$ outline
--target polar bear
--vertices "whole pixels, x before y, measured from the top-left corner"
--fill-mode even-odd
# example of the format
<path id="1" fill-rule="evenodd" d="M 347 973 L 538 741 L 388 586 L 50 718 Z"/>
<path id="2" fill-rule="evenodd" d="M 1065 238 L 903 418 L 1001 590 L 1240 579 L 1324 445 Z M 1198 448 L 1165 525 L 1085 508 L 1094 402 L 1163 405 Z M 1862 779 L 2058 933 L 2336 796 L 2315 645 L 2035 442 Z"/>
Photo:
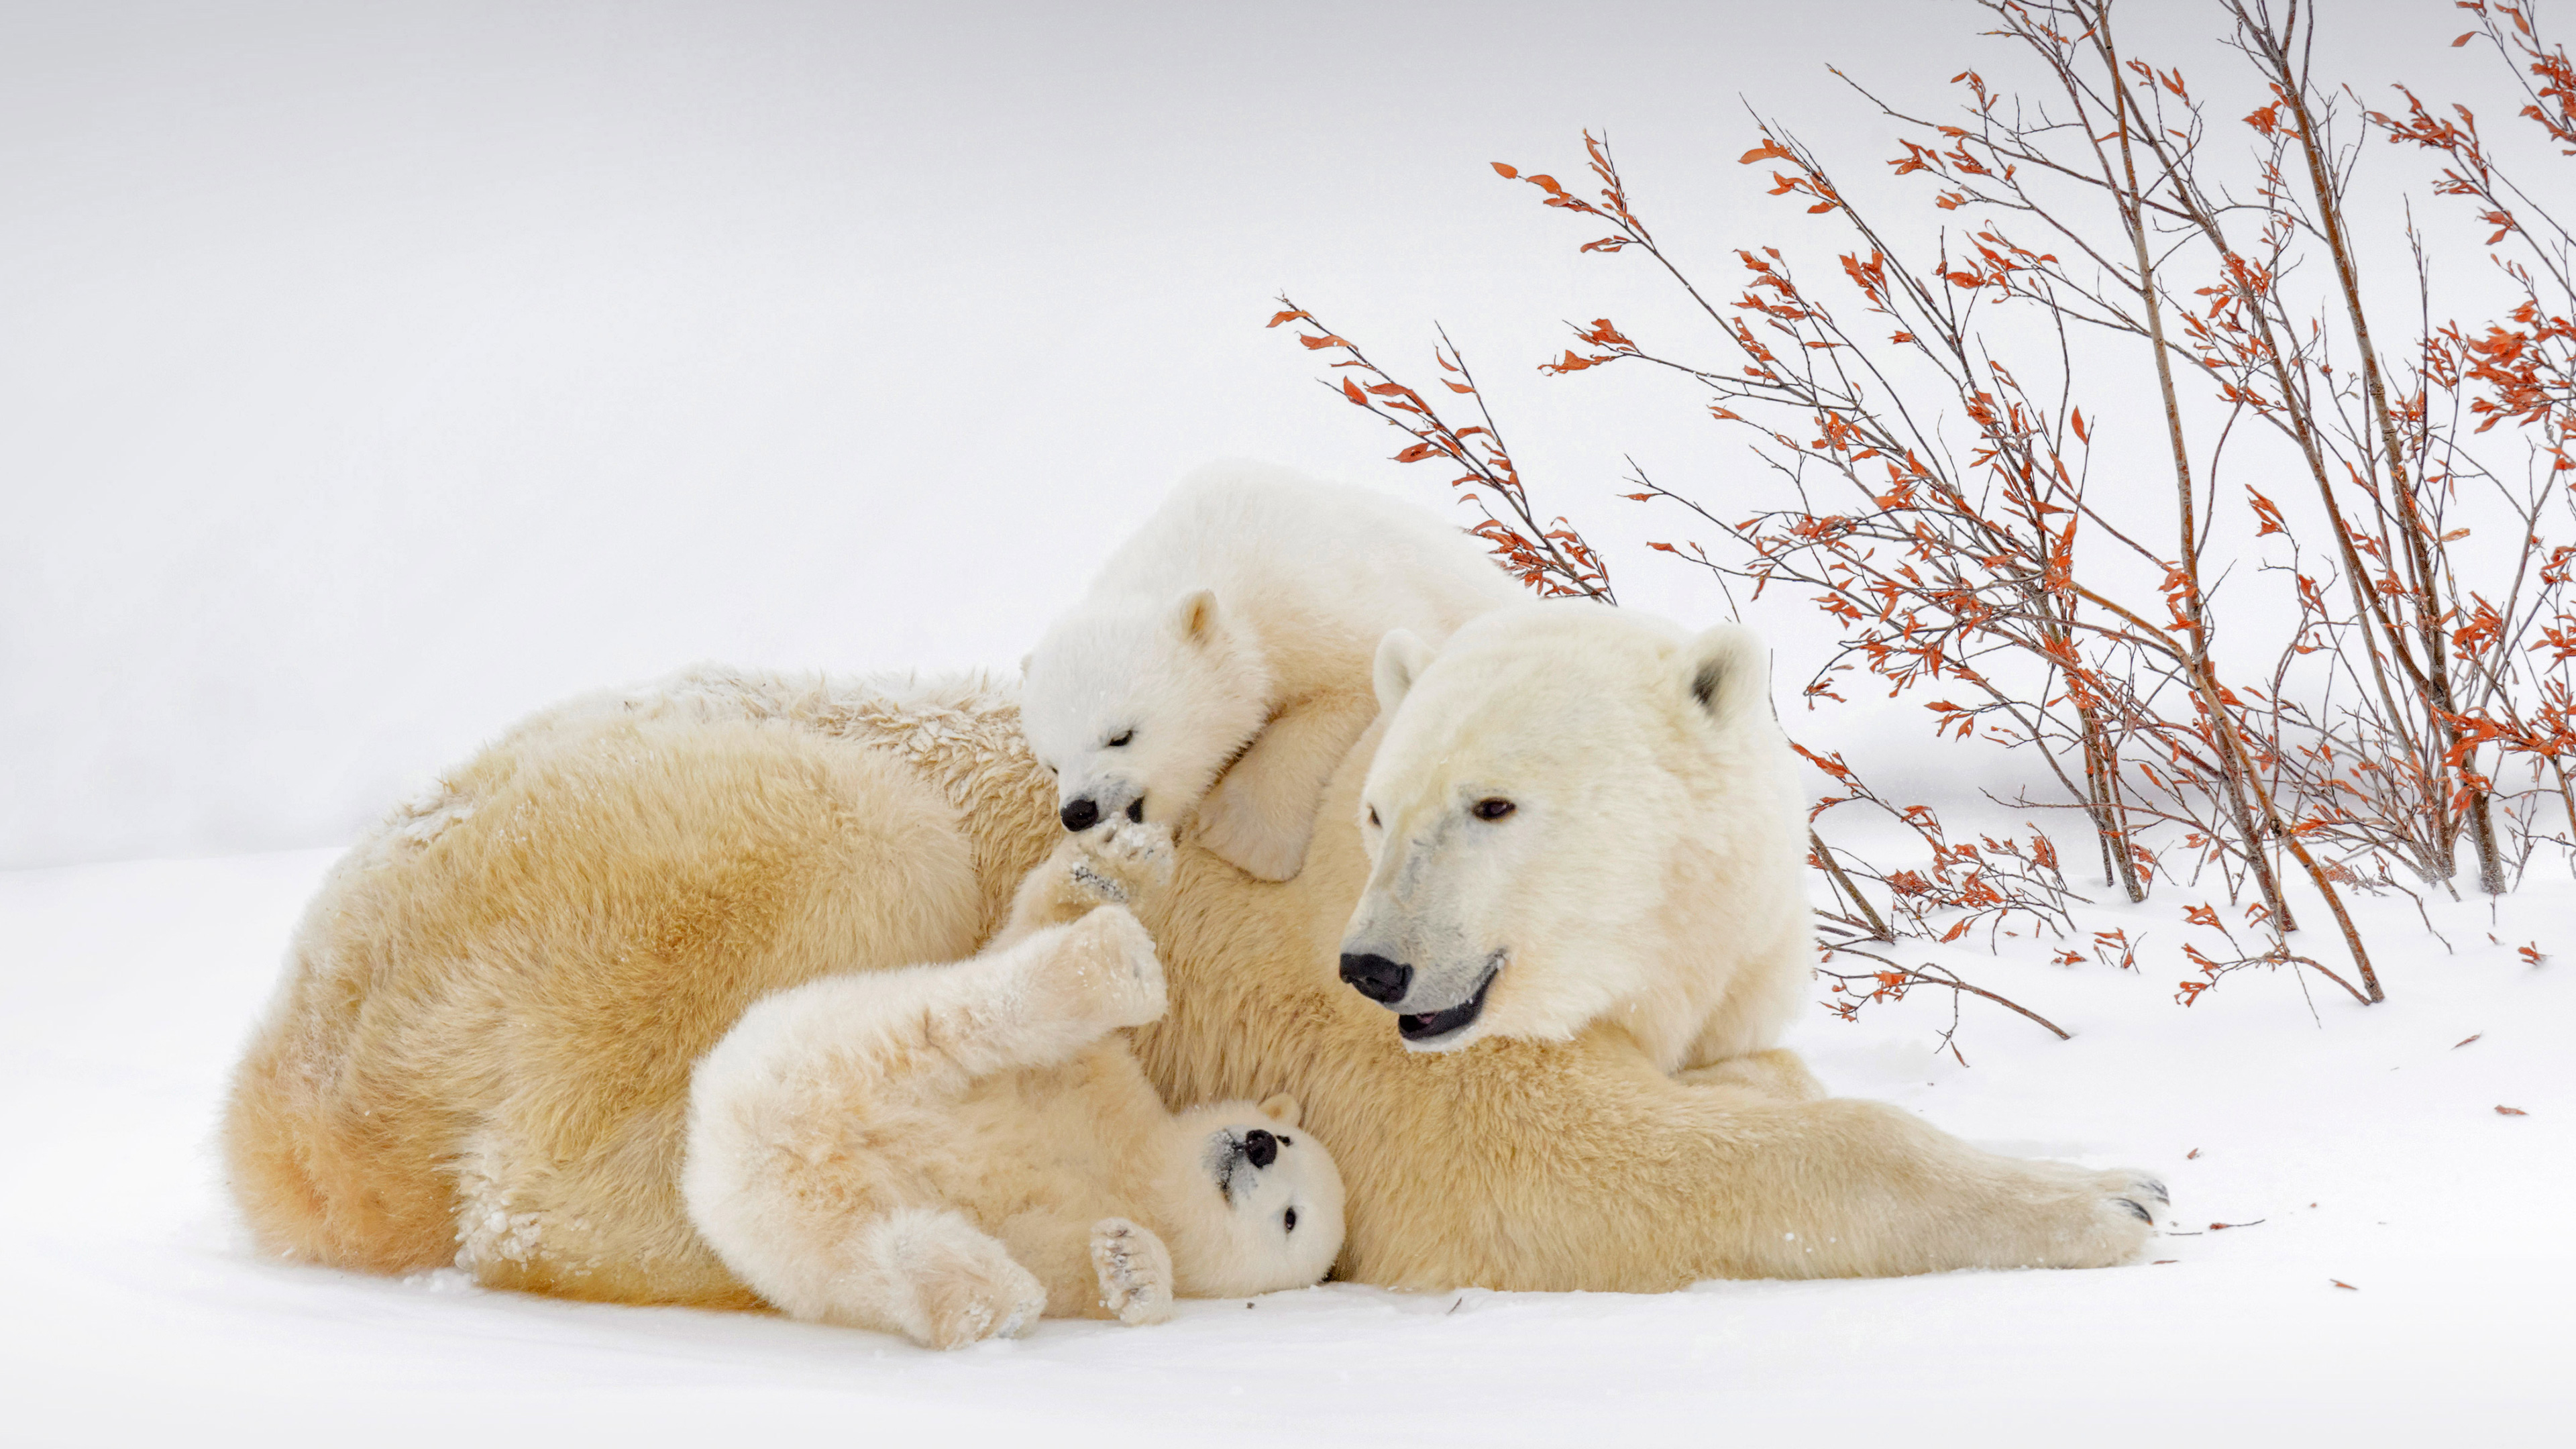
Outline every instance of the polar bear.
<path id="1" fill-rule="evenodd" d="M 226 1180 L 256 1241 L 273 1254 L 392 1275 L 463 1262 L 483 1284 L 595 1300 L 757 1309 L 764 1301 L 708 1242 L 682 1200 L 691 1070 L 762 996 L 841 973 L 968 957 L 1004 927 L 1024 876 L 1063 843 L 1054 784 L 1025 741 L 1013 692 L 990 679 L 872 680 L 708 670 L 550 710 L 505 735 L 366 835 L 327 879 L 297 931 L 277 998 L 249 1041 L 225 1111 Z M 1986 1154 L 1887 1104 L 1812 1096 L 1738 1069 L 1768 1053 L 1671 1075 L 1620 1020 L 1594 1019 L 1563 1040 L 1492 1034 L 1462 1051 L 1416 1052 L 1336 972 L 1341 941 L 1372 875 L 1360 837 L 1361 786 L 1380 744 L 1373 726 L 1332 773 L 1304 869 L 1286 883 L 1259 882 L 1190 840 L 1176 846 L 1171 880 L 1128 901 L 1166 973 L 1169 1009 L 1129 1039 L 1149 1082 L 1172 1105 L 1295 1096 L 1303 1127 L 1332 1144 L 1347 1198 L 1337 1278 L 1393 1288 L 1662 1291 L 1713 1278 L 1891 1275 L 1967 1268 L 2111 1266 L 2137 1257 L 2163 1194 L 2141 1175 Z M 1724 878 L 1672 881 L 1752 908 Z"/>
<path id="2" fill-rule="evenodd" d="M 1696 636 L 1650 616 L 1581 601 L 1526 602 L 1470 622 L 1438 650 L 1402 630 L 1388 634 L 1375 658 L 1375 690 L 1388 724 L 1361 791 L 1360 831 L 1372 872 L 1341 946 L 1340 978 L 1396 1015 L 1397 1033 L 1413 1049 L 1454 1050 L 1491 1035 L 1564 1041 L 1594 1022 L 1618 1023 L 1663 1071 L 1744 1060 L 1774 1045 L 1811 986 L 1812 930 L 1804 883 L 1805 808 L 1793 757 L 1769 704 L 1767 652 L 1752 631 L 1726 624 Z"/>
<path id="3" fill-rule="evenodd" d="M 1182 824 L 1193 816 L 1202 844 L 1262 880 L 1288 880 L 1301 868 L 1324 783 L 1377 711 L 1364 683 L 1381 636 L 1399 627 L 1435 644 L 1466 619 L 1526 597 L 1469 535 L 1427 513 L 1363 490 L 1324 484 L 1279 467 L 1228 462 L 1188 475 L 1138 533 L 1108 557 L 1086 597 L 1048 630 L 1024 664 L 1023 717 L 1032 748 L 1058 776 L 1061 822 L 1076 832 L 1117 816 Z"/>
<path id="4" fill-rule="evenodd" d="M 1024 883 L 1003 936 L 971 961 L 834 975 L 761 999 L 694 1069 L 682 1190 L 691 1219 L 725 1263 L 771 1304 L 794 1317 L 894 1332 L 940 1349 L 1026 1332 L 1040 1316 L 1109 1316 L 1134 1325 L 1168 1319 L 1174 1296 L 1237 1296 L 1310 1285 L 1323 1279 L 1342 1243 L 1342 1189 L 1332 1162 L 1285 1096 L 1168 1113 L 1116 1032 L 1162 1016 L 1166 986 L 1149 938 L 1117 900 L 1170 865 L 1167 832 L 1122 822 L 1064 847 Z"/>

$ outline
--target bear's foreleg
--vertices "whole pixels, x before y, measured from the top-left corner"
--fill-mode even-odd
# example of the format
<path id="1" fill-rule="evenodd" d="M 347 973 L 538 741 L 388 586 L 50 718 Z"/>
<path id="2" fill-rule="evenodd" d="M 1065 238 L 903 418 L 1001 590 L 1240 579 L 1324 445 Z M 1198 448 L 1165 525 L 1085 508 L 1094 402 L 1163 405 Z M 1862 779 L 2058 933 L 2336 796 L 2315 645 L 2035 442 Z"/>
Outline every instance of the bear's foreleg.
<path id="1" fill-rule="evenodd" d="M 1574 1255 L 1547 1272 L 1499 1274 L 1507 1286 L 1658 1286 L 1651 1263 L 1686 1280 L 1705 1277 L 1887 1276 L 1971 1268 L 2110 1266 L 2139 1257 L 2168 1201 L 2163 1186 L 2145 1173 L 2008 1157 L 1981 1150 L 1887 1104 L 1849 1099 L 1793 1100 L 1745 1082 L 1695 1082 L 1685 1079 L 1638 1082 L 1630 1099 L 1589 1096 L 1601 1114 L 1559 1120 L 1557 1151 L 1579 1141 L 1604 1164 L 1607 1181 L 1530 1181 L 1524 1215 L 1531 1221 L 1583 1222 L 1593 1251 L 1631 1260 L 1641 1272 L 1632 1278 L 1597 1258 Z M 1514 1132 L 1499 1127 L 1475 1148 L 1480 1157 L 1515 1151 Z M 1688 1213 L 1640 1213 L 1638 1204 L 1691 1203 Z"/>
<path id="2" fill-rule="evenodd" d="M 1374 695 L 1366 689 L 1323 690 L 1286 704 L 1219 780 L 1196 809 L 1197 835 L 1208 850 L 1258 878 L 1273 881 L 1293 879 L 1303 867 L 1326 784 L 1378 713 Z"/>
<path id="3" fill-rule="evenodd" d="M 1132 1325 L 1163 1322 L 1171 1316 L 1177 1281 L 1168 1248 L 1152 1230 L 1121 1216 L 1090 1219 L 1060 1203 L 1021 1212 L 995 1225 L 995 1235 L 1042 1284 L 1048 1299 L 1047 1317 L 1114 1319 Z"/>
<path id="4" fill-rule="evenodd" d="M 1041 929 L 1078 920 L 1105 905 L 1128 905 L 1142 892 L 1158 888 L 1170 880 L 1174 866 L 1171 831 L 1164 825 L 1113 820 L 1109 824 L 1065 837 L 1049 858 L 1030 871 L 1017 889 L 1007 921 L 986 950 L 1008 947 Z"/>
<path id="5" fill-rule="evenodd" d="M 1090 1254 L 1101 1308 L 1129 1326 L 1164 1322 L 1172 1316 L 1176 1279 L 1168 1248 L 1153 1231 L 1121 1218 L 1108 1218 L 1094 1225 L 1090 1237 Z"/>

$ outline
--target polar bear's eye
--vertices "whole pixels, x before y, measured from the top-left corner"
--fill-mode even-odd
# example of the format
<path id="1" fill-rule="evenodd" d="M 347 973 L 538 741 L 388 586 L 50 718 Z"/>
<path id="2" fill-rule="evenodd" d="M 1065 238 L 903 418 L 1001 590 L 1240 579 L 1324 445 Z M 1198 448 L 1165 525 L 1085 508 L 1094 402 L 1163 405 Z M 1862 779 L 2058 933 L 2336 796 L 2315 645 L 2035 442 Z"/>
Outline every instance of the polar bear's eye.
<path id="1" fill-rule="evenodd" d="M 1370 828 L 1380 828 L 1380 821 L 1378 813 L 1374 807 L 1369 807 L 1367 814 L 1367 820 Z"/>
<path id="2" fill-rule="evenodd" d="M 1128 729 L 1105 741 L 1105 746 L 1111 748 L 1123 747 L 1129 744 L 1134 736 L 1134 729 Z"/>
<path id="3" fill-rule="evenodd" d="M 1491 797 L 1478 801 L 1472 808 L 1472 812 L 1477 818 L 1490 821 L 1499 820 L 1512 814 L 1517 807 L 1513 801 L 1499 797 Z"/>
<path id="4" fill-rule="evenodd" d="M 1292 1206 L 1286 1210 L 1284 1216 L 1284 1228 L 1286 1232 L 1291 1233 L 1295 1231 L 1298 1220 L 1298 1214 Z"/>

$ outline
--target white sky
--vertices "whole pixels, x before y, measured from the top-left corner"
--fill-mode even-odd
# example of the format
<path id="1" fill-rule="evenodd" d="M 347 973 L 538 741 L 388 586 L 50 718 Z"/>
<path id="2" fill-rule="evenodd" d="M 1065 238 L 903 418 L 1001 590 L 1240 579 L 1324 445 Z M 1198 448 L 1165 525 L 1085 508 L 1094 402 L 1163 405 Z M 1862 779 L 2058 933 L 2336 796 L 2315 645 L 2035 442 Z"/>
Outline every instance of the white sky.
<path id="1" fill-rule="evenodd" d="M 0 4 L 0 752 L 0 866 L 331 843 L 514 717 L 561 695 L 703 659 L 826 669 L 1008 665 L 1180 470 L 1219 453 L 1263 454 L 1438 502 L 1438 476 L 1385 463 L 1393 436 L 1324 395 L 1302 350 L 1259 326 L 1282 287 L 1415 377 L 1439 317 L 1479 363 L 1546 506 L 1572 513 L 1610 550 L 1630 602 L 1699 622 L 1722 614 L 1714 592 L 1633 546 L 1674 531 L 1613 496 L 1623 452 L 1721 484 L 1742 457 L 1679 393 L 1539 379 L 1566 317 L 1649 316 L 1663 305 L 1630 260 L 1577 257 L 1573 228 L 1485 165 L 1579 171 L 1578 131 L 1606 127 L 1657 228 L 1730 288 L 1733 245 L 1798 238 L 1801 221 L 1733 160 L 1752 140 L 1744 102 L 1785 117 L 1858 177 L 1893 147 L 1822 72 L 1826 61 L 1930 109 L 1954 71 L 1999 63 L 1965 3 L 1458 5 L 48 5 Z M 2447 4 L 2328 0 L 2332 64 L 2371 94 L 2400 72 L 2441 94 L 2467 63 Z M 2142 0 L 2128 42 L 2213 73 L 2214 4 Z"/>

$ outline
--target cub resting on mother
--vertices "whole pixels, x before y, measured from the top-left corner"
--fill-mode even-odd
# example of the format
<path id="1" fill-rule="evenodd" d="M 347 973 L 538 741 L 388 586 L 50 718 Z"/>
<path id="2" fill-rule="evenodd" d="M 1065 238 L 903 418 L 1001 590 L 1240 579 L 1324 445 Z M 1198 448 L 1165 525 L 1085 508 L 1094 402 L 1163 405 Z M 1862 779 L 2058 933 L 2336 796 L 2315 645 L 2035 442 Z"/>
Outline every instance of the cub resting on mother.
<path id="1" fill-rule="evenodd" d="M 1386 721 L 1363 736 L 1328 784 L 1309 856 L 1295 880 L 1265 884 L 1184 842 L 1171 883 L 1132 902 L 1166 968 L 1170 1010 L 1132 1036 L 1136 1056 L 1169 1105 L 1292 1094 L 1339 1161 L 1348 1201 L 1339 1277 L 1393 1287 L 1661 1291 L 1709 1278 L 1887 1275 L 1976 1267 L 2111 1265 L 2138 1254 L 2163 1191 L 2138 1175 L 1994 1156 L 1881 1103 L 1820 1098 L 1802 1066 L 1769 1045 L 1809 970 L 1803 941 L 1738 962 L 1677 1041 L 1635 1012 L 1745 919 L 1778 915 L 1782 880 L 1707 873 L 1745 843 L 1709 792 L 1781 790 L 1758 732 L 1777 728 L 1722 676 L 1739 639 L 1660 632 L 1589 604 L 1504 611 L 1463 630 L 1440 660 L 1488 649 L 1510 666 L 1483 691 L 1465 674 L 1415 706 L 1545 710 L 1582 697 L 1597 718 L 1630 717 L 1616 753 L 1506 713 L 1495 739 L 1372 788 L 1422 830 L 1380 846 L 1377 880 L 1363 845 L 1361 792 Z M 581 700 L 523 724 L 361 842 L 335 870 L 298 931 L 283 989 L 238 1071 L 225 1134 L 232 1188 L 259 1240 L 292 1257 L 391 1274 L 460 1262 L 486 1284 L 596 1299 L 757 1306 L 684 1206 L 689 1070 L 760 996 L 832 973 L 965 958 L 1003 924 L 1016 883 L 1061 840 L 1053 783 L 1021 741 L 1011 692 L 981 679 L 924 687 L 699 671 L 640 692 Z M 1472 1027 L 1419 1052 L 1336 972 L 1363 891 L 1371 941 L 1453 986 L 1502 912 L 1520 929 Z M 1437 912 L 1414 910 L 1405 860 L 1440 863 L 1444 810 L 1516 791 L 1539 829 L 1483 854 Z M 1561 854 L 1608 831 L 1635 836 L 1622 859 L 1647 878 L 1605 883 Z M 1436 745 L 1473 729 L 1407 708 L 1404 731 Z M 1596 955 L 1612 979 L 1607 994 L 1584 983 Z M 1513 671 L 1552 683 L 1523 700 Z M 1659 772 L 1623 786 L 1610 767 Z"/>

